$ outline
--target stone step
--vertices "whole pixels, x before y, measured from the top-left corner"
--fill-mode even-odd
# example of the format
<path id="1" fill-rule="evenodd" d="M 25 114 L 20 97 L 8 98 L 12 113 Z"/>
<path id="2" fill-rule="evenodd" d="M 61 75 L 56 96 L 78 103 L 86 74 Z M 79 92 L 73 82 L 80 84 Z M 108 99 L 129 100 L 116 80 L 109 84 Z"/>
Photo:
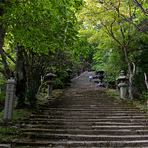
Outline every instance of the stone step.
<path id="1" fill-rule="evenodd" d="M 97 108 L 92 107 L 88 106 L 90 107 L 76 107 L 78 108 L 69 106 L 65 107 L 61 107 L 62 106 L 55 108 L 56 107 L 50 108 L 46 108 L 37 110 L 40 112 L 45 111 L 86 111 L 84 110 L 89 111 L 125 111 L 134 112 L 132 111 L 137 112 L 142 112 L 140 110 L 133 108 L 118 107 L 114 108 L 116 107 L 109 107 L 111 108 L 107 107 L 95 107 Z"/>
<path id="2" fill-rule="evenodd" d="M 55 119 L 59 118 L 72 119 L 90 119 L 90 115 L 89 117 L 90 114 L 84 114 L 78 113 L 80 114 L 73 114 L 70 113 L 66 114 L 62 114 L 61 116 L 57 115 L 32 115 L 30 118 L 30 120 L 39 120 L 37 119 L 41 120 L 44 119 L 42 120 L 47 119 Z M 145 119 L 145 116 L 143 115 L 135 115 L 129 114 L 131 115 L 125 114 L 116 114 L 118 115 L 114 114 L 115 115 L 111 114 L 91 114 L 91 119 L 96 119 L 100 118 L 98 119 L 102 118 L 100 119 L 105 118 L 111 119 L 115 118 L 113 119 L 117 118 L 120 119 L 124 118 L 125 119 L 130 119 L 128 118 L 133 119 Z"/>
<path id="3" fill-rule="evenodd" d="M 138 140 L 128 141 L 130 140 L 125 141 L 119 140 L 121 141 L 77 141 L 79 140 L 75 141 L 70 140 L 56 141 L 49 141 L 51 140 L 45 141 L 43 141 L 39 140 L 41 141 L 31 142 L 24 142 L 26 141 L 19 142 L 15 142 L 16 146 L 26 146 L 30 145 L 28 146 L 41 147 L 52 147 L 56 148 L 57 146 L 57 148 L 70 147 L 115 147 L 113 148 L 118 147 L 116 148 L 123 147 L 139 147 L 137 148 L 147 147 L 148 143 L 148 141 L 146 140 Z"/>
<path id="4" fill-rule="evenodd" d="M 109 111 L 118 111 L 116 110 L 123 111 L 134 111 L 139 112 L 137 111 L 141 112 L 137 109 L 133 108 L 119 107 L 113 107 L 115 106 L 109 107 L 103 107 L 95 106 L 97 107 L 87 106 L 66 106 L 68 107 L 64 106 L 62 107 L 61 105 L 60 107 L 54 108 L 55 107 L 51 108 L 48 108 L 40 109 L 40 111 L 50 110 L 48 111 L 53 110 L 61 110 L 62 112 L 62 110 L 66 111 L 70 110 L 75 111 L 73 110 L 77 111 L 81 110 L 80 111 L 86 110 L 90 111 L 95 109 L 97 111 L 106 111 L 104 110 Z"/>
<path id="5" fill-rule="evenodd" d="M 45 105 L 40 105 L 37 112 L 32 114 L 29 118 L 18 123 L 17 124 L 21 131 L 20 138 L 15 138 L 12 142 L 16 144 L 15 147 L 41 147 L 48 147 L 58 148 L 75 147 L 80 148 L 89 147 L 94 148 L 103 147 L 107 148 L 124 147 L 128 148 L 133 147 L 148 147 L 148 120 L 147 116 L 137 109 L 130 105 L 125 102 L 107 97 L 103 89 L 88 88 L 94 85 L 88 81 L 88 73 L 83 73 L 87 75 L 87 77 L 80 79 L 72 86 L 79 86 L 74 88 L 72 87 L 66 90 L 61 97 L 53 102 L 52 101 Z"/>
<path id="6" fill-rule="evenodd" d="M 112 115 L 119 116 L 142 116 L 146 118 L 145 114 L 140 112 L 132 111 L 134 112 L 128 111 L 105 111 L 101 110 L 103 111 L 96 110 L 96 111 L 89 110 L 81 111 L 83 110 L 79 111 L 80 110 L 74 111 L 73 110 L 71 111 L 72 110 L 66 111 L 62 111 L 58 110 L 56 111 L 44 111 L 37 114 L 37 113 L 31 115 L 30 117 L 32 117 L 32 118 L 36 116 L 36 117 L 38 116 L 43 117 L 47 117 L 51 115 L 52 117 L 52 115 L 55 116 L 53 115 L 60 116 L 72 116 L 70 115 L 77 116 L 91 116 L 89 115 L 95 116 L 93 115 L 97 116 L 101 116 L 103 115 L 114 116 Z"/>
<path id="7" fill-rule="evenodd" d="M 148 139 L 148 135 L 104 135 L 103 132 L 101 136 L 101 134 L 94 135 L 96 134 L 92 135 L 88 135 L 84 134 L 85 135 L 79 134 L 60 134 L 54 133 L 56 134 L 52 133 L 53 134 L 49 133 L 45 133 L 29 132 L 25 133 L 24 131 L 23 136 L 26 136 L 27 134 L 27 139 L 29 135 L 29 139 L 34 139 L 38 141 L 40 140 L 45 141 L 50 140 L 48 139 L 53 140 L 63 139 L 66 140 L 73 140 L 77 141 L 76 140 L 80 141 L 81 139 L 81 141 L 85 140 L 92 141 L 125 141 L 130 140 L 128 141 L 132 140 L 130 141 L 136 140 L 134 141 L 139 140 L 146 140 Z"/>
<path id="8" fill-rule="evenodd" d="M 90 119 L 90 114 L 86 113 L 79 113 L 75 114 L 69 113 L 65 113 L 61 114 L 56 114 L 40 115 L 32 115 L 30 118 L 30 120 L 34 120 L 37 119 L 35 120 L 41 119 L 39 120 L 43 119 L 44 121 L 45 117 L 47 119 L 57 119 L 59 118 L 72 119 L 70 118 L 75 119 Z M 136 119 L 144 119 L 145 117 L 144 115 L 140 115 L 134 114 L 136 115 L 132 114 L 134 115 L 130 114 L 129 115 L 127 114 L 123 114 L 119 113 L 121 114 L 118 113 L 114 115 L 109 113 L 107 114 L 101 113 L 103 114 L 91 114 L 91 118 L 93 119 L 102 118 L 100 119 L 105 118 L 124 118 L 129 119 L 127 118 Z"/>
<path id="9" fill-rule="evenodd" d="M 147 134 L 148 132 L 148 130 L 147 129 L 143 130 L 139 129 L 141 130 L 133 129 L 115 129 L 117 130 L 113 129 L 91 129 L 89 130 L 85 129 L 87 130 L 83 129 L 54 129 L 50 128 L 52 129 L 40 128 L 29 128 L 31 129 L 27 128 L 29 129 L 21 129 L 21 130 L 23 133 L 24 136 L 24 133 L 29 134 L 31 132 L 40 134 L 39 133 L 45 134 L 43 133 L 47 134 L 46 133 L 50 134 L 48 133 L 53 134 L 53 133 L 62 134 L 81 134 L 85 135 L 83 134 L 95 135 L 99 135 L 103 133 L 103 134 L 116 135 L 134 135 L 138 134 L 142 135 L 143 134 Z"/>
<path id="10" fill-rule="evenodd" d="M 74 123 L 70 122 L 72 123 L 67 123 L 51 124 L 27 124 L 19 125 L 20 128 L 30 128 L 47 129 L 67 129 L 67 130 L 71 129 L 75 129 L 92 130 L 119 130 L 123 129 L 126 130 L 124 129 L 131 130 L 147 130 L 148 128 L 148 126 L 140 124 L 139 125 L 133 124 L 120 124 L 122 125 L 118 124 L 95 124 L 87 123 L 83 124 L 78 122 L 79 123 Z"/>
<path id="11" fill-rule="evenodd" d="M 57 107 L 58 108 L 48 108 L 40 109 L 39 112 L 47 111 L 51 112 L 49 111 L 55 111 L 53 110 L 58 111 L 94 111 L 94 108 L 73 108 L 69 107 L 65 108 L 61 108 Z M 100 111 L 105 112 L 106 111 L 111 112 L 115 112 L 120 111 L 118 112 L 122 111 L 125 112 L 123 111 L 127 112 L 129 111 L 130 112 L 141 112 L 137 109 L 128 108 L 130 109 L 122 108 L 118 107 L 120 108 L 113 108 L 115 107 L 111 108 L 97 108 L 96 112 L 97 111 Z"/>
<path id="12" fill-rule="evenodd" d="M 120 129 L 132 129 L 130 130 L 134 129 L 132 130 L 137 129 L 137 130 L 139 129 L 143 130 L 141 129 L 147 129 L 147 127 L 142 125 L 134 125 L 136 126 L 132 125 L 131 126 L 125 125 L 109 125 L 111 126 L 105 125 L 107 126 L 103 125 L 95 125 L 91 127 L 94 129 L 115 129 L 113 130 Z"/>
<path id="13" fill-rule="evenodd" d="M 104 118 L 100 118 L 94 119 L 90 117 L 89 119 L 85 119 L 71 118 L 67 119 L 69 118 L 61 119 L 63 118 L 59 119 L 60 118 L 54 119 L 50 118 L 50 119 L 45 118 L 37 119 L 29 119 L 29 121 L 27 120 L 22 121 L 22 123 L 27 124 L 31 123 L 32 124 L 43 124 L 56 123 L 54 124 L 62 122 L 63 123 L 68 123 L 66 124 L 71 123 L 89 123 L 104 122 L 119 122 L 132 123 L 130 122 L 135 123 L 147 123 L 148 121 L 148 119 L 144 118 L 143 119 L 137 118 L 138 119 L 134 118 L 126 118 L 128 119 L 122 118 L 110 118 L 112 117 Z"/>
<path id="14" fill-rule="evenodd" d="M 58 110 L 43 110 L 36 113 L 31 114 L 33 115 L 37 115 L 35 114 L 40 115 L 46 115 L 46 113 L 51 114 L 56 114 L 61 113 L 60 116 L 63 112 L 63 114 L 67 114 L 70 115 L 70 113 L 73 114 L 89 114 L 87 115 L 94 114 L 123 114 L 127 115 L 131 114 L 131 115 L 135 114 L 140 115 L 144 115 L 144 113 L 139 111 L 138 113 L 138 111 L 130 110 L 104 110 L 106 109 L 102 110 L 96 109 L 95 110 L 89 109 L 85 109 L 81 110 L 83 109 L 77 110 L 79 109 L 75 110 L 77 109 L 73 110 L 75 109 L 67 110 L 62 110 L 56 109 Z"/>
<path id="15" fill-rule="evenodd" d="M 148 125 L 147 121 L 146 123 L 142 122 L 138 123 L 139 122 L 123 122 L 125 121 L 121 122 L 110 121 L 106 120 L 108 121 L 93 122 L 89 121 L 91 122 L 80 121 L 82 122 L 76 121 L 69 121 L 61 122 L 54 120 L 53 121 L 49 121 L 45 122 L 46 121 L 42 121 L 38 122 L 38 121 L 33 122 L 35 121 L 28 122 L 30 121 L 22 122 L 18 123 L 18 125 L 28 125 L 28 124 L 32 125 L 30 124 L 34 125 L 38 124 L 43 125 L 62 125 L 64 124 L 68 125 L 68 124 L 70 125 L 74 123 L 74 124 L 77 123 L 79 125 L 101 125 L 99 126 L 103 125 L 107 125 L 112 126 L 110 125 L 115 125 L 119 126 L 120 125 L 126 125 L 124 126 L 129 125 L 133 126 L 136 125 L 148 126 Z M 36 123 L 37 122 L 39 123 Z"/>

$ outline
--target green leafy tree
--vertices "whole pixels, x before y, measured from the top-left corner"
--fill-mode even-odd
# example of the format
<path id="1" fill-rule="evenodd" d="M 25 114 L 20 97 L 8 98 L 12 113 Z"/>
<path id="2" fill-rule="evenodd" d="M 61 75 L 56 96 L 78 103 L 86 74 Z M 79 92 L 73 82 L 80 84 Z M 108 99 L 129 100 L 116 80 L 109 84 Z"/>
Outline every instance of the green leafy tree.
<path id="1" fill-rule="evenodd" d="M 138 32 L 136 27 L 143 21 L 146 19 L 144 13 L 141 17 L 138 13 L 139 9 L 137 10 L 131 1 L 118 0 L 113 0 L 111 1 L 107 0 L 105 1 L 87 0 L 87 6 L 84 10 L 81 15 L 82 15 L 85 22 L 94 26 L 98 30 L 98 34 L 99 44 L 98 49 L 102 49 L 106 50 L 111 49 L 120 49 L 123 53 L 125 57 L 127 64 L 129 75 L 129 95 L 130 99 L 133 99 L 132 88 L 133 90 L 133 78 L 135 74 L 136 67 L 135 63 L 135 59 L 131 56 L 134 52 L 135 50 L 132 46 L 135 42 L 135 35 L 138 34 L 140 39 L 141 38 L 146 38 L 146 33 L 144 30 L 144 34 L 136 33 Z M 139 22 L 135 22 L 136 26 L 135 26 L 131 23 L 127 21 L 127 19 L 131 20 L 135 19 L 135 14 Z"/>
<path id="2" fill-rule="evenodd" d="M 49 66 L 49 62 L 53 62 L 54 61 L 46 60 L 45 61 L 47 55 L 50 55 L 51 59 L 54 59 L 56 51 L 56 49 L 61 50 L 66 49 L 71 49 L 78 33 L 77 31 L 76 24 L 77 20 L 75 14 L 81 8 L 83 4 L 83 0 L 69 0 L 71 1 L 63 0 L 64 1 L 58 0 L 42 1 L 38 0 L 28 1 L 23 1 L 11 0 L 5 1 L 5 0 L 0 3 L 0 18 L 1 22 L 0 27 L 0 47 L 1 63 L 0 72 L 8 79 L 12 75 L 11 72 L 15 70 L 15 77 L 18 83 L 24 84 L 21 81 L 27 82 L 27 87 L 25 85 L 24 88 L 20 93 L 21 94 L 27 89 L 31 91 L 27 97 L 35 98 L 36 91 L 39 84 L 41 74 L 45 73 L 45 69 Z M 5 46 L 7 42 L 10 45 L 8 51 Z M 12 70 L 9 64 L 9 60 L 14 66 Z M 9 54 L 13 51 L 13 55 Z M 24 102 L 24 98 L 22 99 L 22 103 Z M 48 65 L 47 67 L 47 61 L 48 61 Z M 18 72 L 18 77 L 16 76 Z M 38 76 L 34 75 L 38 74 Z"/>

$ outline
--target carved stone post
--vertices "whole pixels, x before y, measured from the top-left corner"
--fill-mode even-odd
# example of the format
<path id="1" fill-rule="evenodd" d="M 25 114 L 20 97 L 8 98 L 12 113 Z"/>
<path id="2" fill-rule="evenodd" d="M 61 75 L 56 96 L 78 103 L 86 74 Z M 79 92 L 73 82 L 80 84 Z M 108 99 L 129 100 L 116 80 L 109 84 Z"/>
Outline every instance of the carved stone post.
<path id="1" fill-rule="evenodd" d="M 126 96 L 127 94 L 127 88 L 128 84 L 126 82 L 128 79 L 129 78 L 124 75 L 124 71 L 122 69 L 121 74 L 117 79 L 117 81 L 121 81 L 120 82 L 118 85 L 120 88 L 120 96 L 123 100 L 127 100 Z"/>
<path id="2" fill-rule="evenodd" d="M 45 80 L 48 86 L 48 92 L 46 98 L 46 99 L 50 99 L 52 96 L 52 92 L 54 83 L 53 79 L 57 76 L 56 75 L 52 73 L 49 73 L 45 76 Z"/>
<path id="3" fill-rule="evenodd" d="M 14 103 L 15 97 L 15 87 L 16 83 L 14 79 L 12 77 L 7 81 L 7 85 L 6 96 L 5 100 L 4 115 L 3 120 L 6 121 L 11 121 L 12 120 L 13 112 Z"/>

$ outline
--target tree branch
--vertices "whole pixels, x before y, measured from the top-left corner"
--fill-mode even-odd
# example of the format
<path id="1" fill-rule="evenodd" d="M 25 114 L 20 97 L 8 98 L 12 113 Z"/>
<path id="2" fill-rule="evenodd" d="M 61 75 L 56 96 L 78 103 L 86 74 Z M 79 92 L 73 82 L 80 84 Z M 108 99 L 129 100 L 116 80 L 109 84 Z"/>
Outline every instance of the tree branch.
<path id="1" fill-rule="evenodd" d="M 130 35 L 130 26 L 128 29 L 128 40 L 126 44 L 126 46 L 127 48 L 131 40 Z"/>
<path id="2" fill-rule="evenodd" d="M 133 67 L 133 75 L 135 75 L 136 67 L 135 63 L 133 62 L 132 61 Z"/>
<path id="3" fill-rule="evenodd" d="M 124 18 L 124 19 L 135 27 L 141 32 L 148 34 L 145 30 L 141 29 L 135 24 L 132 22 L 134 21 L 132 21 L 124 16 L 124 15 L 120 13 L 120 16 Z"/>
<path id="4" fill-rule="evenodd" d="M 123 39 L 123 45 L 126 46 L 125 43 L 125 37 L 122 27 L 120 27 L 120 29 Z"/>
<path id="5" fill-rule="evenodd" d="M 8 77 L 8 76 L 6 72 L 0 67 L 0 71 L 7 79 Z"/>
<path id="6" fill-rule="evenodd" d="M 16 62 L 7 52 L 3 49 L 2 49 L 5 55 L 8 57 L 16 64 Z"/>
<path id="7" fill-rule="evenodd" d="M 129 18 L 125 17 L 121 12 L 120 14 L 119 7 L 121 5 L 118 5 L 118 8 L 114 6 L 113 5 L 114 9 L 108 8 L 104 6 L 104 8 L 108 10 L 112 10 L 116 12 L 118 15 L 119 18 L 119 14 L 122 18 L 126 19 L 124 20 L 131 24 L 135 27 L 141 32 L 148 34 L 148 32 L 147 31 L 142 29 L 137 26 L 139 25 L 137 25 L 134 23 L 133 23 L 132 19 L 127 19 Z M 132 0 L 135 1 L 138 3 L 137 0 Z M 131 14 L 130 14 L 130 18 L 132 17 Z M 135 9 L 134 11 L 134 16 L 135 14 Z M 128 12 L 130 13 L 131 13 L 132 12 Z M 139 5 L 140 5 L 140 4 L 139 3 Z M 141 7 L 142 7 L 142 6 L 141 5 Z M 147 14 L 147 16 L 148 16 L 148 15 Z"/>
<path id="8" fill-rule="evenodd" d="M 123 46 L 118 39 L 116 39 L 115 35 L 114 37 L 113 28 L 112 30 L 113 23 L 117 20 L 113 20 L 115 21 L 111 23 L 111 35 L 116 42 L 123 48 Z"/>
<path id="9" fill-rule="evenodd" d="M 0 49 L 0 53 L 2 60 L 2 62 L 4 66 L 5 72 L 8 73 L 4 75 L 7 76 L 7 80 L 9 78 L 10 74 L 10 70 L 6 60 L 6 56 L 5 56 L 2 48 Z"/>
<path id="10" fill-rule="evenodd" d="M 144 74 L 145 78 L 145 83 L 148 90 L 148 87 L 147 76 L 145 72 Z"/>
<path id="11" fill-rule="evenodd" d="M 133 0 L 133 2 L 137 4 L 137 5 L 146 16 L 148 16 L 147 12 L 146 12 L 142 6 L 137 0 Z"/>

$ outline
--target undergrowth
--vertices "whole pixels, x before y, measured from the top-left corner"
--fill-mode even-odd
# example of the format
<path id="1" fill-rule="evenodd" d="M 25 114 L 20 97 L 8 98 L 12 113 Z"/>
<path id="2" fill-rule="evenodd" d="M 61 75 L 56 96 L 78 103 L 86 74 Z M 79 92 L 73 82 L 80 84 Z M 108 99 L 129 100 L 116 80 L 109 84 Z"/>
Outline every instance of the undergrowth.
<path id="1" fill-rule="evenodd" d="M 133 100 L 127 100 L 123 102 L 125 102 L 135 107 L 135 108 L 140 110 L 146 113 L 148 113 L 148 109 L 147 102 L 144 102 L 144 103 L 140 101 L 140 98 L 139 100 L 135 99 Z M 106 90 L 107 95 L 110 97 L 117 98 L 115 99 L 120 99 L 121 100 L 120 96 L 120 92 L 117 90 L 113 89 L 110 89 Z"/>
<path id="2" fill-rule="evenodd" d="M 0 111 L 0 143 L 6 143 L 6 142 L 8 143 L 12 141 L 12 139 L 16 138 L 18 137 L 20 132 L 19 127 L 15 126 L 15 123 L 18 122 L 22 121 L 23 119 L 27 119 L 31 114 L 33 110 L 30 109 L 29 106 L 25 106 L 27 107 L 23 109 L 18 109 L 14 108 L 13 113 L 13 117 L 12 121 L 7 123 L 8 122 L 3 122 L 4 109 L 1 113 Z M 41 105 L 45 104 L 49 102 L 49 100 L 45 99 L 45 98 L 47 94 L 48 93 L 40 93 L 39 97 L 38 95 L 37 105 Z M 63 90 L 61 89 L 57 89 L 53 91 L 53 97 L 52 95 L 51 100 L 55 100 L 58 97 L 63 93 Z"/>

